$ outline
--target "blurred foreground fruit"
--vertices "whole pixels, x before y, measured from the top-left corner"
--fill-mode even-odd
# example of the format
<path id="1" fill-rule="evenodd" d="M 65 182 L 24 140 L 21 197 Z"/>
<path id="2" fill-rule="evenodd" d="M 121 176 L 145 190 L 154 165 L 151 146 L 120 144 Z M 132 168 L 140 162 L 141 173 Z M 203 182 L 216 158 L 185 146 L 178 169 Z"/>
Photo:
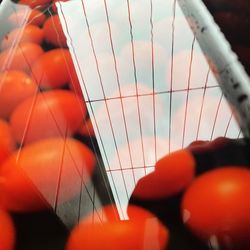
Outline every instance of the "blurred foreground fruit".
<path id="1" fill-rule="evenodd" d="M 26 11 L 22 9 L 20 9 L 11 14 L 8 18 L 8 22 L 10 23 L 12 27 L 21 27 L 21 26 L 23 23 L 24 19 L 26 16 Z M 36 9 L 33 9 L 29 14 L 28 20 L 28 24 L 34 24 L 32 25 L 42 26 L 46 18 L 45 14 L 41 11 Z"/>
<path id="2" fill-rule="evenodd" d="M 70 53 L 67 49 L 53 49 L 43 54 L 35 63 L 32 68 L 32 75 L 37 83 L 43 88 L 58 88 L 63 86 L 70 82 L 70 78 L 72 70 L 72 61 Z"/>
<path id="3" fill-rule="evenodd" d="M 43 49 L 38 45 L 34 43 L 21 43 L 21 44 L 14 48 L 10 48 L 0 53 L 0 71 L 7 70 L 22 70 L 28 73 L 31 71 L 31 67 L 34 63 L 43 53 Z"/>
<path id="4" fill-rule="evenodd" d="M 32 8 L 44 8 L 50 4 L 51 0 L 20 0 L 18 3 L 30 6 Z"/>
<path id="5" fill-rule="evenodd" d="M 187 150 L 179 150 L 168 155 L 164 157 L 157 162 L 155 167 L 155 171 L 151 173 L 139 180 L 137 184 L 133 193 L 134 198 L 150 200 L 155 200 L 170 197 L 182 191 L 186 186 L 190 184 L 194 177 L 195 173 L 195 160 L 191 153 Z"/>
<path id="6" fill-rule="evenodd" d="M 37 211 L 50 208 L 67 201 L 77 195 L 80 191 L 80 183 L 88 181 L 95 166 L 95 159 L 94 155 L 87 146 L 76 140 L 72 139 L 55 138 L 37 142 L 21 149 L 12 154 L 1 166 L 0 171 L 1 180 L 0 187 L 0 205 L 11 211 L 24 212 Z"/>
<path id="7" fill-rule="evenodd" d="M 35 83 L 28 75 L 21 71 L 8 71 L 4 73 L 0 73 L 0 117 L 7 119 L 8 119 L 11 114 L 18 104 L 19 104 L 26 99 L 30 97 L 35 95 L 37 91 L 37 86 Z"/>
<path id="8" fill-rule="evenodd" d="M 85 119 L 86 113 L 86 107 L 84 101 L 79 98 L 80 97 L 71 91 L 63 90 L 56 90 L 40 93 L 36 96 L 28 99 L 21 103 L 13 112 L 10 120 L 11 128 L 16 139 L 20 144 L 25 144 L 45 138 L 54 137 L 61 137 L 70 136 L 76 132 Z"/>
<path id="9" fill-rule="evenodd" d="M 250 249 L 250 194 L 250 170 L 246 168 L 227 167 L 208 172 L 199 177 L 193 182 L 184 195 L 182 203 L 182 207 L 183 221 L 194 234 L 207 243 L 220 248 L 218 249 Z"/>
<path id="10" fill-rule="evenodd" d="M 8 124 L 6 121 L 0 119 L 0 165 L 6 159 L 7 159 L 10 154 L 14 151 L 15 147 L 15 143 Z"/>
<path id="11" fill-rule="evenodd" d="M 161 250 L 166 249 L 169 237 L 168 230 L 160 223 L 158 219 L 149 212 L 139 207 L 133 206 L 128 207 L 129 214 L 131 214 L 131 218 L 128 220 L 120 220 L 118 215 L 114 210 L 114 208 L 110 205 L 96 212 L 100 219 L 98 222 L 93 220 L 93 214 L 82 220 L 78 226 L 72 231 L 66 249 L 69 250 L 97 250 L 101 249 L 118 250 L 116 249 L 125 250 L 141 250 L 148 249 Z"/>
<path id="12" fill-rule="evenodd" d="M 64 32 L 62 28 L 61 22 L 58 15 L 54 15 L 54 16 L 49 17 L 44 24 L 43 28 L 45 36 L 45 40 L 49 43 L 53 44 L 54 46 L 61 47 L 67 47 L 67 43 L 66 38 L 64 34 Z"/>
<path id="13" fill-rule="evenodd" d="M 44 36 L 43 30 L 37 26 L 35 25 L 28 25 L 23 28 L 18 28 L 13 30 L 5 35 L 1 43 L 1 48 L 4 49 L 8 48 L 17 44 L 28 42 L 37 44 L 41 44 L 43 40 Z"/>

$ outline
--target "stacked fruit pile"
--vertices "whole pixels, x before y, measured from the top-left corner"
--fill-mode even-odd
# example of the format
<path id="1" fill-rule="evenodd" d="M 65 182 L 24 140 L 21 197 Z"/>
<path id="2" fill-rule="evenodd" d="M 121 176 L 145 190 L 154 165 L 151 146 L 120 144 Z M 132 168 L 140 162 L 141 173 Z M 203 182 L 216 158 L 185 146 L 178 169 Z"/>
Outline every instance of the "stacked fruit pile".
<path id="1" fill-rule="evenodd" d="M 89 148 L 78 139 L 80 134 L 84 136 L 93 136 L 93 130 L 87 117 L 87 112 L 74 65 L 57 11 L 56 3 L 49 0 L 21 0 L 16 4 L 29 5 L 31 12 L 24 23 L 24 10 L 14 12 L 7 20 L 10 31 L 1 39 L 0 66 L 0 229 L 0 247 L 5 250 L 13 250 L 15 243 L 15 229 L 7 211 L 22 213 L 54 209 L 59 205 L 75 197 L 80 191 L 77 183 L 88 181 L 94 169 L 95 157 Z M 167 249 L 208 249 L 209 245 L 212 249 L 250 249 L 250 217 L 249 213 L 250 177 L 249 167 L 248 143 L 241 140 L 228 140 L 224 138 L 209 142 L 195 142 L 185 149 L 168 155 L 156 163 L 155 171 L 140 180 L 135 187 L 127 210 L 130 220 L 122 222 L 113 206 L 107 206 L 84 218 L 80 224 L 73 230 L 66 246 L 66 250 L 97 249 Z M 221 27 L 225 22 L 225 13 L 217 12 L 215 18 L 219 23 L 221 15 L 223 20 Z M 238 33 L 232 37 L 243 37 L 239 47 L 245 46 L 245 36 Z M 232 8 L 232 1 L 227 1 L 227 8 Z M 225 34 L 229 37 L 232 33 L 230 29 Z M 238 8 L 233 8 L 235 14 Z M 93 218 L 98 218 L 97 223 Z"/>
<path id="2" fill-rule="evenodd" d="M 21 1 L 16 3 L 17 8 L 7 19 L 5 24 L 9 31 L 2 38 L 0 44 L 0 172 L 0 205 L 3 210 L 18 213 L 23 213 L 54 209 L 59 205 L 77 196 L 81 192 L 80 187 L 75 183 L 88 182 L 95 168 L 95 156 L 89 148 L 79 138 L 90 136 L 86 127 L 88 122 L 86 106 L 81 93 L 78 80 L 62 28 L 54 4 L 50 1 Z M 14 239 L 14 229 L 7 214 L 1 210 L 1 229 L 0 248 L 6 250 L 13 249 Z M 27 13 L 23 8 L 18 9 L 18 5 L 29 5 L 30 11 L 27 19 L 24 18 Z"/>
<path id="3" fill-rule="evenodd" d="M 237 250 L 250 248 L 250 217 L 248 210 L 250 206 L 249 198 L 250 177 L 249 162 L 249 144 L 245 141 L 241 139 L 236 140 L 224 138 L 219 138 L 211 142 L 203 141 L 192 142 L 186 149 L 174 152 L 164 157 L 156 163 L 155 171 L 140 180 L 137 184 L 131 198 L 130 203 L 142 206 L 150 210 L 158 216 L 168 227 L 170 231 L 170 249 L 233 249 Z"/>
<path id="4" fill-rule="evenodd" d="M 158 161 L 155 166 L 155 171 L 139 180 L 132 194 L 127 210 L 129 221 L 120 221 L 118 215 L 113 212 L 111 206 L 105 207 L 99 213 L 103 215 L 103 220 L 94 222 L 95 213 L 85 217 L 82 221 L 72 232 L 67 245 L 67 250 L 94 249 L 176 249 L 189 250 L 202 249 L 245 250 L 250 248 L 250 217 L 249 213 L 250 203 L 249 198 L 250 192 L 249 143 L 241 139 L 236 140 L 224 138 L 219 138 L 211 142 L 203 141 L 194 142 L 184 149 L 174 152 Z"/>

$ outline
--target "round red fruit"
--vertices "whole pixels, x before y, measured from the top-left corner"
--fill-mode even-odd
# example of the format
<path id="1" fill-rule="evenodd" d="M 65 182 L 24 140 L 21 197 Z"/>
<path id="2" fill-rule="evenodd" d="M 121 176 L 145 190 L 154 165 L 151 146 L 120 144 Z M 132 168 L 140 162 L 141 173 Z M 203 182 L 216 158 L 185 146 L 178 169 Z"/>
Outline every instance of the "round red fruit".
<path id="1" fill-rule="evenodd" d="M 246 168 L 229 167 L 225 167 L 208 172 L 200 176 L 193 182 L 184 195 L 182 203 L 182 211 L 184 223 L 189 227 L 192 232 L 204 241 L 220 249 L 250 249 L 250 194 L 250 170 Z"/>

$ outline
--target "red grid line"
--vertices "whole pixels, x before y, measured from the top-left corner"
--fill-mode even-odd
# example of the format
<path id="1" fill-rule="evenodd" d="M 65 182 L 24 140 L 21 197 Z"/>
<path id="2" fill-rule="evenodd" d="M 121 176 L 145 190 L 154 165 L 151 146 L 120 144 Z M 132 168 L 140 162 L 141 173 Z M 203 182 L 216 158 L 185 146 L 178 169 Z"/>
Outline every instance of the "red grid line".
<path id="1" fill-rule="evenodd" d="M 106 172 L 112 172 L 121 171 L 132 170 L 141 169 L 145 169 L 154 167 L 156 166 L 147 165 L 145 166 L 140 166 L 128 167 L 124 167 L 121 169 L 114 169 L 106 170 Z"/>
<path id="2" fill-rule="evenodd" d="M 206 92 L 208 88 L 207 83 L 208 85 L 208 80 L 210 72 L 210 68 L 209 68 L 206 76 L 205 85 L 204 87 L 202 99 L 200 112 L 199 116 L 198 125 L 196 136 L 196 140 L 198 140 L 199 133 L 200 129 L 202 114 L 203 114 L 204 104 L 206 93 Z"/>
<path id="3" fill-rule="evenodd" d="M 143 142 L 142 127 L 141 121 L 140 106 L 138 94 L 138 88 L 137 73 L 136 68 L 135 55 L 134 42 L 133 33 L 133 29 L 131 17 L 130 6 L 129 0 L 127 0 L 128 17 L 130 28 L 131 47 L 132 51 L 132 58 L 134 73 L 135 82 L 136 90 L 136 91 L 137 109 L 139 121 L 140 135 L 141 139 L 141 143 L 143 158 L 144 165 L 146 165 L 145 160 L 145 155 Z M 145 173 L 146 175 L 146 171 L 145 169 Z"/>
<path id="4" fill-rule="evenodd" d="M 215 117 L 212 130 L 211 137 L 210 135 L 210 140 L 214 139 L 213 138 L 215 128 L 217 119 L 218 117 L 219 109 L 220 109 L 223 97 L 223 93 L 222 93 L 218 104 Z"/>
<path id="5" fill-rule="evenodd" d="M 83 76 L 82 72 L 80 69 L 80 65 L 76 55 L 76 52 L 72 42 L 72 39 L 69 34 L 69 30 L 68 29 L 66 20 L 64 14 L 63 16 L 66 26 L 67 32 L 70 39 L 70 43 L 73 50 L 73 53 L 76 60 L 77 67 L 80 73 L 80 76 L 84 86 L 85 92 L 87 96 L 87 99 L 90 100 L 88 92 L 86 86 Z M 110 166 L 107 155 L 102 138 L 100 132 L 96 119 L 95 114 L 93 110 L 92 104 L 90 102 L 90 107 L 94 121 L 94 122 L 96 126 L 98 135 L 102 146 L 105 158 L 107 162 L 109 169 L 110 167 Z M 115 188 L 115 192 L 118 199 L 118 201 L 121 207 L 121 204 L 118 193 L 116 188 Z M 97 155 L 96 148 L 95 150 L 94 144 L 92 139 L 91 138 L 91 142 L 95 152 L 95 155 Z M 114 179 L 112 174 L 111 173 L 111 178 L 114 185 Z M 99 160 L 99 158 L 97 158 L 99 165 L 100 166 L 102 165 Z M 86 187 L 86 189 L 90 198 L 91 199 L 90 195 L 87 189 Z M 108 186 L 108 185 L 105 181 L 105 185 Z M 108 194 L 109 196 L 111 195 L 109 194 Z M 113 186 L 115 187 L 115 185 Z M 63 15 L 63 12 L 62 13 Z M 93 204 L 94 206 L 94 203 Z M 79 212 L 80 214 L 80 211 Z"/>
<path id="6" fill-rule="evenodd" d="M 238 138 L 239 139 L 242 134 L 242 132 L 240 128 L 238 135 L 237 139 Z"/>
<path id="7" fill-rule="evenodd" d="M 63 144 L 62 155 L 61 162 L 59 170 L 58 183 L 57 182 L 56 194 L 54 207 L 54 211 L 57 211 L 58 202 L 59 196 L 59 192 L 61 184 L 62 174 L 63 165 L 65 152 L 66 142 L 68 130 L 68 127 L 66 127 L 66 132 L 64 138 Z"/>
<path id="8" fill-rule="evenodd" d="M 166 91 L 162 91 L 151 93 L 146 93 L 135 95 L 125 95 L 121 96 L 109 97 L 105 99 L 94 99 L 86 101 L 84 102 L 88 103 L 101 102 L 99 101 L 112 100 L 120 99 L 134 98 L 138 96 L 139 97 L 144 97 L 151 96 L 156 95 L 154 96 L 160 95 L 174 93 L 185 92 L 188 90 L 186 89 L 176 89 L 178 90 Z M 194 87 L 189 89 L 189 91 L 194 91 L 208 89 L 219 88 L 219 86 L 217 85 L 212 85 L 214 86 L 198 87 Z"/>
<path id="9" fill-rule="evenodd" d="M 192 69 L 193 56 L 195 40 L 196 40 L 194 35 L 193 39 L 191 49 L 190 61 L 189 66 L 188 85 L 186 93 L 185 112 L 184 110 L 184 123 L 182 139 L 182 148 L 184 147 L 185 135 L 186 130 L 187 114 L 188 105 L 189 97 L 189 90 L 191 81 Z"/>
<path id="10" fill-rule="evenodd" d="M 125 118 L 125 114 L 123 101 L 121 97 L 121 89 L 119 76 L 117 66 L 117 62 L 115 53 L 112 38 L 112 33 L 110 25 L 109 17 L 106 0 L 104 0 L 105 10 L 107 21 L 109 32 L 109 37 L 112 51 L 114 63 L 115 69 L 116 74 L 117 82 L 119 93 L 120 98 L 119 99 L 121 104 L 123 120 L 125 128 L 126 136 L 126 140 L 128 145 L 129 155 L 131 166 L 133 166 L 131 151 L 131 148 L 129 140 L 128 133 L 127 123 Z M 136 183 L 136 181 L 135 176 L 133 171 L 133 175 L 134 183 Z"/>
<path id="11" fill-rule="evenodd" d="M 174 61 L 174 42 L 175 24 L 176 6 L 176 0 L 174 0 L 173 7 L 173 12 L 172 29 L 172 35 L 171 52 L 171 64 L 170 81 L 170 91 L 169 108 L 169 134 L 168 132 L 169 140 L 169 154 L 171 150 L 171 129 L 172 111 L 172 102 L 173 84 L 173 79 Z"/>
<path id="12" fill-rule="evenodd" d="M 83 180 L 82 176 L 77 167 L 77 165 L 74 158 L 73 157 L 70 150 L 66 143 L 67 149 L 68 151 L 74 164 L 74 166 L 81 179 L 82 180 Z M 47 106 L 52 117 L 54 121 L 60 135 L 64 138 L 61 130 L 60 129 L 58 124 L 54 116 L 54 115 L 48 106 L 47 104 Z M 34 80 L 37 82 L 38 90 L 40 90 L 40 84 L 43 78 L 44 74 L 43 74 L 39 83 L 38 82 L 34 75 L 33 76 Z M 31 66 L 28 61 L 23 52 L 22 53 L 26 62 L 30 69 L 31 69 Z M 18 162 L 18 158 L 21 151 L 21 146 L 18 152 L 17 159 Z M 34 101 L 34 105 L 32 105 L 31 110 L 31 112 L 33 112 L 35 103 Z M 29 126 L 31 118 L 31 116 L 29 116 L 28 121 L 28 126 Z M 35 100 L 37 99 L 37 97 L 38 91 L 37 91 L 35 96 Z M 89 196 L 93 205 L 94 205 L 94 203 L 91 198 L 91 196 Z M 42 94 L 43 96 L 43 92 L 39 92 Z M 41 197 L 42 195 L 40 194 L 40 190 L 39 193 Z M 86 187 L 87 192 L 89 193 L 87 189 Z M 28 131 L 26 130 L 24 131 L 26 131 L 25 133 Z M 24 136 L 25 138 L 25 135 Z M 47 204 L 47 201 L 46 202 Z"/>
<path id="13" fill-rule="evenodd" d="M 233 113 L 231 113 L 229 120 L 227 124 L 226 131 L 225 129 L 224 137 L 226 137 L 228 132 L 229 127 L 233 118 Z"/>
<path id="14" fill-rule="evenodd" d="M 88 21 L 87 15 L 84 3 L 83 4 L 83 0 L 81 0 L 82 5 L 84 14 L 87 27 L 88 28 L 88 32 L 91 44 L 93 54 L 95 59 L 96 65 L 97 70 L 100 83 L 104 98 L 105 99 L 105 93 L 104 89 L 100 72 L 99 67 L 99 66 L 97 58 L 95 51 L 93 39 L 90 31 L 90 27 Z M 114 129 L 112 125 L 112 123 L 109 110 L 108 107 L 107 101 L 105 100 L 105 104 L 108 116 L 109 122 L 111 129 L 112 135 L 114 142 L 119 163 L 121 169 L 121 162 L 120 155 L 119 155 L 117 143 L 115 138 Z M 125 179 L 123 174 L 122 176 L 126 192 L 127 198 L 129 198 L 128 192 L 127 188 L 125 184 Z"/>
<path id="15" fill-rule="evenodd" d="M 153 96 L 152 94 L 153 100 L 153 119 L 154 137 L 154 149 L 155 163 L 157 159 L 157 153 L 156 136 L 156 111 L 155 105 L 156 107 L 155 94 L 155 71 L 154 54 L 154 35 L 153 14 L 153 5 L 152 0 L 150 0 L 150 15 L 151 37 L 151 55 L 152 61 L 151 59 L 152 75 L 152 80 Z"/>

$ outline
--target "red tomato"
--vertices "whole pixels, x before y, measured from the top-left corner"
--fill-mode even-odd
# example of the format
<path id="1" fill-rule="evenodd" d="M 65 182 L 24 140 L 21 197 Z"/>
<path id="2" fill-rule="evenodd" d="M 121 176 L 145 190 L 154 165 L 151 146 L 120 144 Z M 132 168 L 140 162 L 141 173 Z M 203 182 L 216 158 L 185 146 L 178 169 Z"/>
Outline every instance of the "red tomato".
<path id="1" fill-rule="evenodd" d="M 11 133 L 11 131 L 9 127 L 9 124 L 3 120 L 0 120 L 0 164 L 9 157 L 9 156 L 15 148 L 15 144 L 14 139 Z M 0 178 L 1 180 L 1 175 Z"/>
<path id="2" fill-rule="evenodd" d="M 54 90 L 56 91 L 51 91 L 40 93 L 34 98 L 34 96 L 26 100 L 17 107 L 12 114 L 10 121 L 12 131 L 14 136 L 19 143 L 24 144 L 32 142 L 43 138 L 56 137 L 54 136 L 61 137 L 70 136 L 77 131 L 85 118 L 86 114 L 86 107 L 83 101 L 76 95 L 73 92 L 65 90 Z"/>
<path id="3" fill-rule="evenodd" d="M 94 137 L 95 135 L 94 129 L 92 123 L 90 119 L 86 120 L 88 121 L 84 121 L 79 130 L 78 133 L 84 136 L 90 137 Z"/>
<path id="4" fill-rule="evenodd" d="M 43 30 L 44 28 L 45 39 L 47 42 L 52 44 L 58 47 L 67 47 L 67 43 L 66 38 L 64 34 L 64 32 L 62 28 L 61 22 L 58 15 L 54 15 L 54 16 L 49 17 L 44 24 Z"/>
<path id="5" fill-rule="evenodd" d="M 53 1 L 52 8 L 52 9 L 54 12 L 55 13 L 59 12 L 57 10 L 56 3 L 59 2 L 66 2 L 70 0 L 53 0 L 52 3 Z"/>
<path id="6" fill-rule="evenodd" d="M 14 250 L 15 240 L 15 230 L 14 225 L 10 216 L 8 213 L 1 209 L 0 210 L 0 245 L 2 250 Z"/>
<path id="7" fill-rule="evenodd" d="M 134 206 L 128 207 L 132 214 L 136 216 L 129 220 L 125 221 L 119 220 L 116 215 L 112 206 L 108 206 L 97 212 L 101 215 L 102 221 L 93 222 L 93 214 L 82 220 L 80 224 L 72 231 L 67 245 L 66 250 L 83 250 L 81 249 L 92 250 L 106 249 L 113 250 L 135 250 L 152 249 L 156 250 L 161 249 L 165 249 L 169 238 L 168 230 L 149 212 L 139 207 Z"/>
<path id="8" fill-rule="evenodd" d="M 192 141 L 188 146 L 187 148 L 196 148 L 200 147 L 205 146 L 209 143 L 209 141 L 195 140 L 197 141 Z"/>
<path id="9" fill-rule="evenodd" d="M 35 43 L 37 44 L 41 44 L 43 40 L 44 36 L 43 30 L 37 26 L 33 25 L 28 25 L 24 28 L 18 28 L 13 30 L 9 33 L 5 35 L 2 41 L 1 46 L 2 49 L 5 49 L 9 47 L 14 46 L 17 44 L 25 42 Z M 17 41 L 14 40 L 18 39 L 17 40 Z"/>
<path id="10" fill-rule="evenodd" d="M 231 167 L 227 167 L 225 168 L 217 169 L 206 173 L 197 178 L 191 185 L 184 195 L 182 203 L 182 210 L 184 223 L 191 229 L 191 231 L 204 241 L 219 245 L 219 249 L 250 249 L 250 194 L 250 169 Z"/>
<path id="11" fill-rule="evenodd" d="M 2 165 L 0 169 L 0 173 L 2 180 L 0 187 L 1 191 L 0 202 L 2 206 L 11 211 L 26 212 L 42 210 L 50 207 L 54 207 L 56 202 L 60 204 L 72 198 L 80 192 L 81 184 L 81 178 L 85 182 L 89 179 L 95 164 L 95 158 L 92 152 L 85 145 L 78 141 L 73 139 L 54 138 L 37 142 L 21 149 L 12 154 Z"/>
<path id="12" fill-rule="evenodd" d="M 35 94 L 37 90 L 37 86 L 34 82 L 28 75 L 21 71 L 8 71 L 5 73 L 0 73 L 0 117 L 7 119 L 8 119 L 11 114 L 18 104 L 19 104 L 27 98 L 35 95 Z"/>
<path id="13" fill-rule="evenodd" d="M 182 191 L 188 186 L 193 179 L 195 174 L 195 160 L 192 155 L 188 150 L 181 150 L 172 153 L 166 156 L 159 160 L 156 164 L 155 171 L 146 176 L 139 180 L 133 192 L 133 196 L 140 199 L 144 199 L 153 200 L 170 197 Z"/>
<path id="14" fill-rule="evenodd" d="M 29 24 L 40 26 L 42 26 L 44 22 L 46 19 L 46 17 L 44 13 L 36 9 L 31 10 L 31 11 L 27 21 L 28 25 Z M 9 16 L 8 21 L 12 26 L 13 27 L 19 27 L 23 24 L 24 20 L 26 17 L 26 11 L 21 9 L 15 12 Z"/>
<path id="15" fill-rule="evenodd" d="M 33 76 L 36 81 L 41 87 L 46 88 L 58 88 L 63 86 L 70 81 L 70 78 L 72 66 L 72 61 L 70 53 L 67 49 L 55 49 L 47 52 L 37 60 L 32 69 Z"/>
<path id="16" fill-rule="evenodd" d="M 52 0 L 21 0 L 17 3 L 27 5 L 31 7 L 32 8 L 42 7 L 43 8 L 49 5 L 51 1 Z"/>
<path id="17" fill-rule="evenodd" d="M 11 48 L 6 50 L 1 53 L 0 54 L 0 71 L 7 70 L 5 69 L 12 70 L 23 70 L 27 72 L 30 72 L 31 68 L 31 64 L 32 66 L 36 60 L 43 54 L 43 50 L 42 49 L 39 45 L 32 43 L 22 43 L 15 48 Z"/>
<path id="18" fill-rule="evenodd" d="M 72 90 L 81 97 L 84 98 L 79 79 L 77 74 L 72 60 L 70 61 L 73 63 L 69 64 L 70 68 L 71 76 L 70 74 L 69 86 L 71 90 Z"/>

